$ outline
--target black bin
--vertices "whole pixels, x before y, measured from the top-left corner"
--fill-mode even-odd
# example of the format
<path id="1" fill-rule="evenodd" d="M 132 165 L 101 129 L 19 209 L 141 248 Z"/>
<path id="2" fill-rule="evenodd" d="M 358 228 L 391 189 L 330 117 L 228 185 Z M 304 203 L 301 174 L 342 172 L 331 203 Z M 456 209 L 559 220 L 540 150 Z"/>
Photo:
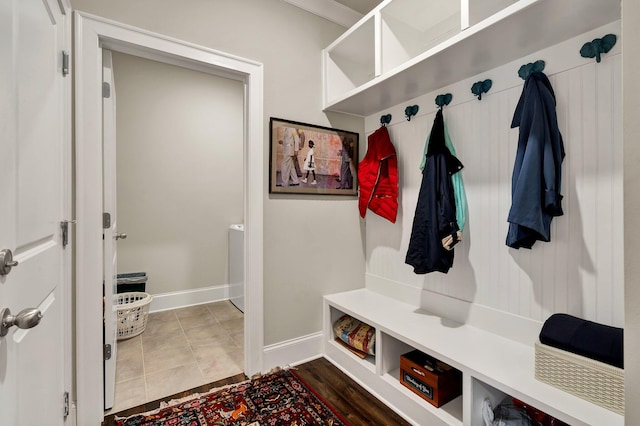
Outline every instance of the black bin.
<path id="1" fill-rule="evenodd" d="M 134 292 L 145 292 L 147 277 L 146 272 L 137 272 L 133 273 L 125 273 L 117 275 L 117 293 Z"/>

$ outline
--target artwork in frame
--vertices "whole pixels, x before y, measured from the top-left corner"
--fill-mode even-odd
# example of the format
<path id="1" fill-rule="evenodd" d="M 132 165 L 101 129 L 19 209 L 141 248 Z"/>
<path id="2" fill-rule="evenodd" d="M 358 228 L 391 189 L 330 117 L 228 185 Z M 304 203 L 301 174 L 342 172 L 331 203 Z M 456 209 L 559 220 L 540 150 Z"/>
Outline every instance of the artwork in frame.
<path id="1" fill-rule="evenodd" d="M 357 196 L 357 167 L 359 143 L 359 133 L 336 129 L 276 118 L 270 118 L 270 148 L 269 193 Z"/>

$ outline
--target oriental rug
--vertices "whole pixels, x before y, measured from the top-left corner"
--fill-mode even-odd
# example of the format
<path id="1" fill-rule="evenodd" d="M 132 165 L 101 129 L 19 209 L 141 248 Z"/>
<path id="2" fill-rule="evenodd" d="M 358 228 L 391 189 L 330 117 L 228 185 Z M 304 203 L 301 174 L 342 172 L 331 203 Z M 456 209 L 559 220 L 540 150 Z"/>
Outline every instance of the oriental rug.
<path id="1" fill-rule="evenodd" d="M 241 383 L 213 390 L 204 394 L 194 395 L 179 401 L 172 401 L 152 412 L 116 419 L 118 426 L 224 426 L 228 425 L 243 426 L 309 426 L 313 425 L 342 426 L 350 426 L 346 420 L 292 370 L 287 369 L 260 376 Z"/>

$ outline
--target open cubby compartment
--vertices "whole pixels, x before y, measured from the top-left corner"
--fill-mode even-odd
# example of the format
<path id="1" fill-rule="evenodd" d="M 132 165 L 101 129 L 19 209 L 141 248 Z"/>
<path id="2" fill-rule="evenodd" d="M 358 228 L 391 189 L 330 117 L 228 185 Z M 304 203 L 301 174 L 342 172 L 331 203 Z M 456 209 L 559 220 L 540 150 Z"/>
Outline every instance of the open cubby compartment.
<path id="1" fill-rule="evenodd" d="M 405 354 L 414 350 L 415 348 L 408 344 L 389 335 L 384 332 L 381 332 L 381 348 L 380 356 L 381 374 L 394 379 L 400 387 L 400 357 Z"/>
<path id="2" fill-rule="evenodd" d="M 325 91 L 326 101 L 330 102 L 341 97 L 369 81 L 374 79 L 376 75 L 375 58 L 375 16 L 371 16 L 369 19 L 351 28 L 327 48 L 323 52 L 325 64 Z"/>
<path id="3" fill-rule="evenodd" d="M 365 319 L 344 312 L 332 306 L 329 306 L 329 319 L 330 323 L 326 325 L 329 327 L 329 341 L 326 343 L 331 350 L 327 350 L 327 352 L 335 354 L 341 354 L 345 356 L 373 373 L 376 373 L 376 356 L 368 355 L 363 359 L 350 352 L 347 348 L 343 347 L 340 343 L 334 342 L 337 337 L 333 329 L 333 324 L 344 315 L 347 314 L 363 322 L 368 323 Z M 380 345 L 379 337 L 380 333 L 376 328 L 376 354 L 379 349 Z"/>
<path id="4" fill-rule="evenodd" d="M 494 408 L 504 400 L 509 395 L 477 379 L 472 377 L 471 380 L 471 399 L 470 403 L 471 409 L 469 413 L 470 421 L 470 426 L 485 426 L 485 424 L 482 413 L 482 409 L 485 399 L 489 399 L 493 408 Z"/>
<path id="5" fill-rule="evenodd" d="M 408 389 L 400 382 L 400 356 L 417 349 L 430 355 L 430 353 L 422 348 L 417 348 L 382 331 L 380 334 L 380 352 L 377 354 L 380 359 L 380 365 L 382 378 L 396 389 L 401 394 L 417 403 L 424 409 L 436 415 L 436 417 L 442 420 L 447 424 L 451 425 L 462 424 L 463 420 L 463 395 L 459 396 L 441 407 L 437 408 Z"/>
<path id="6" fill-rule="evenodd" d="M 463 0 L 463 8 L 468 7 L 468 21 L 466 26 L 472 26 L 499 12 L 513 4 L 518 2 L 520 0 Z"/>
<path id="7" fill-rule="evenodd" d="M 471 390 L 472 398 L 470 402 L 470 411 L 468 424 L 471 426 L 485 426 L 482 412 L 483 408 L 484 400 L 487 399 L 491 402 L 491 406 L 494 410 L 500 403 L 511 400 L 514 396 L 504 392 L 475 377 L 471 377 Z M 567 415 L 560 412 L 555 413 L 546 411 L 543 406 L 531 402 L 527 400 L 526 396 L 519 397 L 515 397 L 524 403 L 534 407 L 541 412 L 545 412 L 552 416 L 558 416 L 557 419 L 561 421 L 563 420 L 572 424 L 578 424 L 569 419 L 561 419 Z M 593 424 L 603 424 L 595 420 Z"/>
<path id="8" fill-rule="evenodd" d="M 381 9 L 381 65 L 383 74 L 403 64 L 458 33 L 462 30 L 461 9 L 460 1 L 450 0 L 446 1 L 438 0 L 396 0 L 389 3 Z"/>

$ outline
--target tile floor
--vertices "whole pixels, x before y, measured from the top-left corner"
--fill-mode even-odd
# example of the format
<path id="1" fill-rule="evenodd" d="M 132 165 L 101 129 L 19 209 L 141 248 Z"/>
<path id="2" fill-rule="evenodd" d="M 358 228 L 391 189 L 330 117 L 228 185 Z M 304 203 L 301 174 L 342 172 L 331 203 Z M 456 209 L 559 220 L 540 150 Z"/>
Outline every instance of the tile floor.
<path id="1" fill-rule="evenodd" d="M 116 383 L 114 407 L 104 413 L 113 413 L 243 372 L 244 321 L 243 314 L 229 300 L 150 314 L 145 330 L 141 335 L 118 342 L 116 368 Z"/>

